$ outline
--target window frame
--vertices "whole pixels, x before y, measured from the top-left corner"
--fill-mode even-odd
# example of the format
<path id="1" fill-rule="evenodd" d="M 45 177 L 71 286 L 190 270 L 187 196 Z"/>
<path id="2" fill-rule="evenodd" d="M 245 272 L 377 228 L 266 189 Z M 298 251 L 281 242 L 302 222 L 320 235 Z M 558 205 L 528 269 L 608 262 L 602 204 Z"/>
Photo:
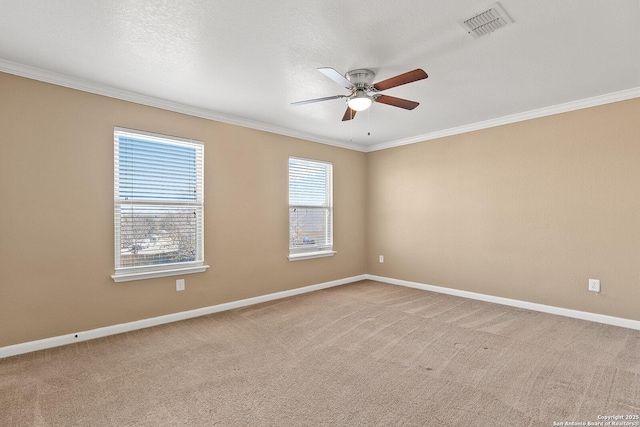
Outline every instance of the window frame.
<path id="1" fill-rule="evenodd" d="M 333 164 L 329 161 L 305 158 L 296 156 L 289 156 L 288 161 L 288 173 L 289 221 L 289 253 L 288 257 L 289 261 L 294 261 L 324 257 L 334 256 L 337 252 L 333 248 L 334 227 L 333 196 Z M 319 165 L 323 165 L 326 168 L 327 174 L 325 182 L 325 197 L 326 203 L 323 205 L 315 205 L 291 204 L 292 189 L 291 186 L 292 173 L 291 162 L 293 160 Z M 325 233 L 327 234 L 326 239 L 328 241 L 319 246 L 296 247 L 292 246 L 292 230 L 291 209 L 296 209 L 300 208 L 307 209 L 321 209 L 326 211 L 325 216 L 329 222 Z"/>
<path id="2" fill-rule="evenodd" d="M 111 278 L 116 282 L 120 282 L 205 272 L 209 266 L 204 264 L 204 145 L 201 141 L 118 127 L 114 127 L 114 272 Z M 186 201 L 177 199 L 159 200 L 136 199 L 120 198 L 120 137 L 138 138 L 148 142 L 156 142 L 160 144 L 170 144 L 182 147 L 194 148 L 196 157 L 196 174 L 195 201 Z M 163 208 L 179 208 L 192 207 L 196 209 L 195 232 L 195 240 L 194 245 L 195 261 L 167 262 L 153 265 L 135 266 L 122 266 L 121 230 L 122 209 L 127 206 L 133 210 L 133 206 L 151 208 L 159 206 Z"/>

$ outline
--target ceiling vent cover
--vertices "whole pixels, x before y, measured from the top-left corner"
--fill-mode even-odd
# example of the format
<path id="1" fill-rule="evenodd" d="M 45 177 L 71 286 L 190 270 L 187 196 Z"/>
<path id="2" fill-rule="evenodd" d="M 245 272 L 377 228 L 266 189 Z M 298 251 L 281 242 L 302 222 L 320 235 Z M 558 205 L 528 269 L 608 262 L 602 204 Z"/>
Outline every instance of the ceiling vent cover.
<path id="1" fill-rule="evenodd" d="M 491 33 L 513 22 L 511 18 L 499 3 L 495 3 L 488 9 L 477 14 L 470 18 L 459 22 L 466 32 L 475 38 L 477 38 Z"/>

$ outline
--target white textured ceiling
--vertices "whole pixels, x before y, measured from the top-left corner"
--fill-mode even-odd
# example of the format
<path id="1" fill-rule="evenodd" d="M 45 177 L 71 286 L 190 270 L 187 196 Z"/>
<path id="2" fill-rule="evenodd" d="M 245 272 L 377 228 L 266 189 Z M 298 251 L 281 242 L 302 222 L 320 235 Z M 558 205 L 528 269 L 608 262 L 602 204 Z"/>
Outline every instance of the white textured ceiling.
<path id="1" fill-rule="evenodd" d="M 615 93 L 630 97 L 640 96 L 640 2 L 636 0 L 504 0 L 500 1 L 515 23 L 487 36 L 473 40 L 457 23 L 490 6 L 494 0 L 446 1 L 331 0 L 323 1 L 277 0 L 252 1 L 224 0 L 0 0 L 0 71 L 70 82 L 97 92 L 136 95 L 160 105 L 244 125 L 366 151 L 509 116 Z M 343 73 L 356 68 L 372 68 L 378 81 L 417 68 L 425 69 L 430 78 L 385 91 L 389 95 L 417 101 L 421 106 L 409 111 L 377 103 L 351 121 L 341 122 L 346 103 L 343 99 L 292 107 L 291 102 L 348 92 L 317 71 L 317 67 L 332 67 Z"/>

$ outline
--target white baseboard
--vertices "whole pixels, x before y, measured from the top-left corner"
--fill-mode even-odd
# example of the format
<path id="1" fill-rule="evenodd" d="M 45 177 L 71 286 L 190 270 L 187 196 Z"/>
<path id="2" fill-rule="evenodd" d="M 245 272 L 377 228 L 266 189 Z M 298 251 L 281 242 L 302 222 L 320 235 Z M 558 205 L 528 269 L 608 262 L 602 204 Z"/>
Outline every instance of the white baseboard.
<path id="1" fill-rule="evenodd" d="M 79 332 L 23 343 L 8 346 L 0 347 L 0 359 L 21 354 L 93 339 L 140 329 L 178 321 L 261 303 L 342 285 L 366 279 L 366 274 L 347 278 L 269 294 L 197 309 L 120 324 Z"/>
<path id="2" fill-rule="evenodd" d="M 640 321 L 587 312 L 546 305 L 477 293 L 402 280 L 366 274 L 366 279 L 390 284 L 403 286 L 466 298 L 515 307 L 573 318 L 627 328 L 636 330 L 640 330 Z"/>
<path id="3" fill-rule="evenodd" d="M 637 330 L 640 330 L 640 321 L 551 306 L 472 292 L 367 274 L 351 277 L 304 287 L 197 309 L 146 319 L 48 338 L 40 340 L 0 347 L 0 359 L 26 353 L 117 334 L 220 312 L 293 296 L 363 280 L 372 280 L 389 284 L 409 287 L 439 293 L 542 312 Z"/>

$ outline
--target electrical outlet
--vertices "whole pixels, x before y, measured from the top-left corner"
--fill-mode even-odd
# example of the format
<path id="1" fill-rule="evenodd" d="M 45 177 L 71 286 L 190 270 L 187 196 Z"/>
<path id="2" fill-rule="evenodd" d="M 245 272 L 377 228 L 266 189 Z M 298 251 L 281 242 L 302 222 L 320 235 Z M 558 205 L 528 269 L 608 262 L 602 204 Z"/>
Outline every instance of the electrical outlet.
<path id="1" fill-rule="evenodd" d="M 176 291 L 184 291 L 185 289 L 185 279 L 180 279 L 176 280 Z"/>
<path id="2" fill-rule="evenodd" d="M 600 280 L 596 279 L 589 279 L 588 286 L 588 290 L 594 292 L 600 292 Z"/>
<path id="3" fill-rule="evenodd" d="M 379 263 L 384 263 L 384 255 L 379 255 Z"/>

